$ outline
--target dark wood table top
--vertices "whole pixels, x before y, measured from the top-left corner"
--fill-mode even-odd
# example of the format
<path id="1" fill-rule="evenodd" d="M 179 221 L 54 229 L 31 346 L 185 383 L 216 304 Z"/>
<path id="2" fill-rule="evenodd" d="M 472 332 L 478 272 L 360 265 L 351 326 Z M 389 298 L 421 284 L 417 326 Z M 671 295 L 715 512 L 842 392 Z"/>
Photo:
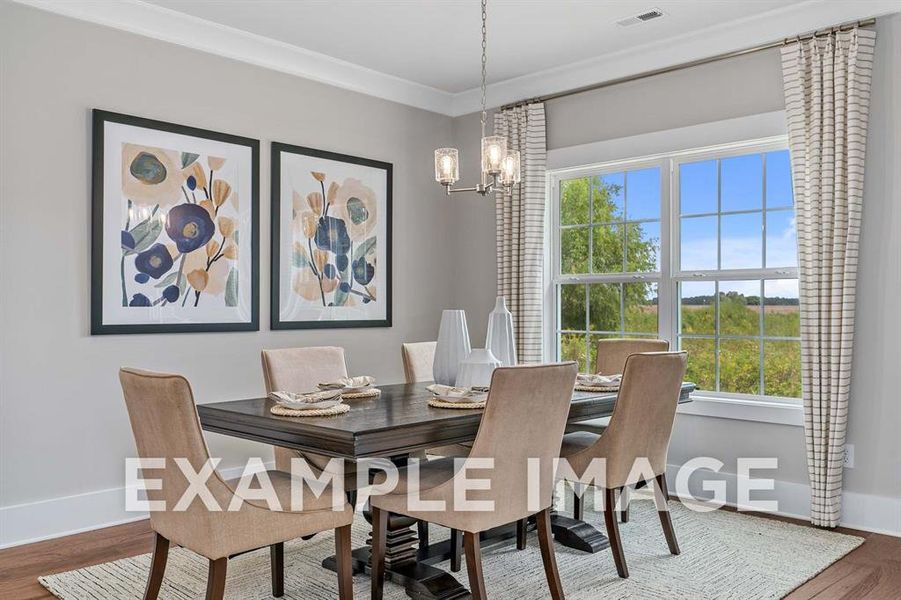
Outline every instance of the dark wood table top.
<path id="1" fill-rule="evenodd" d="M 273 402 L 265 397 L 197 405 L 203 430 L 280 446 L 343 458 L 386 457 L 407 454 L 416 450 L 474 440 L 483 410 L 440 409 L 427 405 L 431 394 L 425 389 L 429 382 L 411 384 L 394 384 L 378 386 L 382 393 L 379 398 L 346 400 L 351 410 L 341 415 L 328 417 L 282 417 L 269 413 Z M 617 394 L 575 391 L 568 421 L 572 423 L 611 415 Z M 694 385 L 686 382 L 682 388 L 680 402 L 687 402 Z"/>

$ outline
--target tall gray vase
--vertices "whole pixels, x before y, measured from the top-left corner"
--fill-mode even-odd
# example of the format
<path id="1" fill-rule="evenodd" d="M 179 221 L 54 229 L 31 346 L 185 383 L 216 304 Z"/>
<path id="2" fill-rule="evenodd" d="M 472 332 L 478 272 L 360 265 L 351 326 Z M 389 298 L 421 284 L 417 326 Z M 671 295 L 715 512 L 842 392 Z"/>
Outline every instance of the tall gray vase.
<path id="1" fill-rule="evenodd" d="M 470 339 L 464 310 L 443 310 L 433 365 L 433 378 L 436 383 L 453 386 L 456 381 L 459 366 L 461 361 L 467 358 L 471 350 Z"/>
<path id="2" fill-rule="evenodd" d="M 495 309 L 489 314 L 486 341 L 486 348 L 501 362 L 502 366 L 515 366 L 517 362 L 512 313 L 507 309 L 504 296 L 497 296 Z"/>

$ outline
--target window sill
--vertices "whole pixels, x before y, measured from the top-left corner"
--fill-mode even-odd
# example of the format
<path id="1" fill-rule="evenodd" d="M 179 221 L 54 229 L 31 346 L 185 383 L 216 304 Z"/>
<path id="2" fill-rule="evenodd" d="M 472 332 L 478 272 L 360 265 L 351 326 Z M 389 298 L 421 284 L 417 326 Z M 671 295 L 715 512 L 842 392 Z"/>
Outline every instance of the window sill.
<path id="1" fill-rule="evenodd" d="M 772 401 L 728 398 L 712 396 L 706 396 L 700 393 L 691 394 L 692 402 L 680 404 L 677 413 L 689 415 L 741 420 L 804 427 L 803 406 L 799 403 L 782 402 L 777 400 Z"/>

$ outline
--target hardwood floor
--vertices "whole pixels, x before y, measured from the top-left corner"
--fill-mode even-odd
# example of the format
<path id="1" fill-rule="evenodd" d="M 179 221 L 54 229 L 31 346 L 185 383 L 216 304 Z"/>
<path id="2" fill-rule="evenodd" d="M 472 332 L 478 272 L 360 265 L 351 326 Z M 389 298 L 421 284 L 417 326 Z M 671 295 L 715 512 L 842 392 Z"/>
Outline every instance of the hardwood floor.
<path id="1" fill-rule="evenodd" d="M 37 582 L 37 576 L 66 571 L 152 551 L 154 537 L 146 520 L 0 551 L 0 598 L 22 600 L 46 600 L 55 598 Z M 881 600 L 898 599 L 901 595 L 901 538 L 841 528 L 838 531 L 864 537 L 865 543 L 789 595 L 788 600 L 848 600 L 855 599 Z M 796 523 L 793 519 L 768 515 L 758 515 Z"/>

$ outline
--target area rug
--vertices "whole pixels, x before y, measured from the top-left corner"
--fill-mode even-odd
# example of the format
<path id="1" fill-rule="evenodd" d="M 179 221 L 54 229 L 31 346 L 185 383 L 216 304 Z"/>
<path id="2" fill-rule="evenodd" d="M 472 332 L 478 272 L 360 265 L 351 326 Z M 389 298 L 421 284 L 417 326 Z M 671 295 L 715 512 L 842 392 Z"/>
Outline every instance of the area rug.
<path id="1" fill-rule="evenodd" d="M 631 578 L 624 580 L 617 577 L 610 551 L 587 554 L 556 545 L 557 561 L 567 599 L 626 598 L 657 599 L 773 599 L 782 597 L 864 542 L 862 538 L 726 511 L 697 513 L 676 502 L 670 502 L 675 531 L 683 554 L 670 556 L 652 500 L 646 498 L 632 501 L 630 521 L 620 527 Z M 124 600 L 141 599 L 150 562 L 150 554 L 39 578 L 41 584 L 62 600 Z M 512 541 L 483 550 L 483 561 L 487 592 L 491 599 L 542 600 L 549 597 L 536 536 L 532 532 L 525 551 L 516 551 Z M 325 532 L 310 540 L 285 544 L 285 599 L 330 600 L 337 597 L 336 575 L 321 568 L 321 560 L 334 552 L 334 535 Z M 167 600 L 191 600 L 204 597 L 208 561 L 180 548 L 171 550 L 160 599 Z M 263 549 L 229 561 L 226 598 L 250 600 L 270 598 L 269 550 Z M 359 514 L 353 530 L 354 546 L 362 545 L 370 529 Z M 354 577 L 355 598 L 369 598 L 369 577 Z M 408 598 L 401 587 L 388 582 L 384 597 L 394 600 Z M 603 517 L 587 508 L 586 520 L 603 531 Z M 432 526 L 432 540 L 447 536 L 447 530 Z M 457 578 L 468 588 L 465 564 Z M 448 570 L 447 562 L 436 565 Z"/>

